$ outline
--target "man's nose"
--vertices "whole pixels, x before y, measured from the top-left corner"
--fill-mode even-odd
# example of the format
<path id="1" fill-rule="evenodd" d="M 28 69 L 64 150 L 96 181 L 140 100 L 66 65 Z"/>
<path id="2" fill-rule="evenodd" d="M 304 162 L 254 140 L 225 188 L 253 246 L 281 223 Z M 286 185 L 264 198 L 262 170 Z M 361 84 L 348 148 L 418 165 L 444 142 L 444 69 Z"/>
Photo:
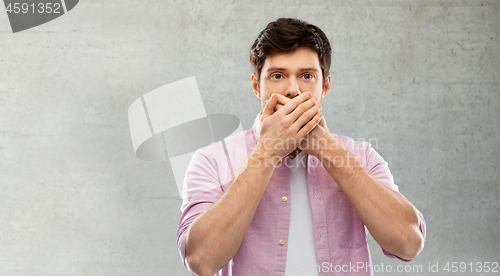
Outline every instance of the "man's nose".
<path id="1" fill-rule="evenodd" d="M 297 96 L 301 94 L 301 92 L 300 90 L 297 82 L 292 81 L 288 87 L 287 88 L 287 92 L 286 90 L 285 96 L 291 99 L 292 99 Z"/>

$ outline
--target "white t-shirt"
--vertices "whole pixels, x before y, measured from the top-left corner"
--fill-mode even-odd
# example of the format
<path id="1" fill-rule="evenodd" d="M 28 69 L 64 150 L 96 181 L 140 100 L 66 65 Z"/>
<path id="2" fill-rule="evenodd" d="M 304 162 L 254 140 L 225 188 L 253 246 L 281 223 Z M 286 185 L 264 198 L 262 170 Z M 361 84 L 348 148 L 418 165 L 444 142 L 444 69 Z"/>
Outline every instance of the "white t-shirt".
<path id="1" fill-rule="evenodd" d="M 290 187 L 290 202 L 291 206 L 290 215 L 290 222 L 288 244 L 287 252 L 285 276 L 301 276 L 305 275 L 312 276 L 318 275 L 317 259 L 314 241 L 312 215 L 308 191 L 307 174 L 307 153 L 301 152 L 294 158 L 287 157 L 283 160 L 289 169 Z"/>

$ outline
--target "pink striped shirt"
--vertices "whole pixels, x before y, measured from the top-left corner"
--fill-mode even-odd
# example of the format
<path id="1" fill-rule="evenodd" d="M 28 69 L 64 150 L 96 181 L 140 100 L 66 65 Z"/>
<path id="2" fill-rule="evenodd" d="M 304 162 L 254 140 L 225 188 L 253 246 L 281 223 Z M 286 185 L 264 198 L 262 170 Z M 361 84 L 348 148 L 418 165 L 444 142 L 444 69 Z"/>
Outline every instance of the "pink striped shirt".
<path id="1" fill-rule="evenodd" d="M 373 275 L 370 254 L 366 237 L 368 231 L 349 200 L 316 157 L 308 155 L 307 162 L 307 175 L 309 195 L 313 220 L 314 245 L 318 262 L 319 275 Z M 223 276 L 234 275 L 239 276 L 252 275 L 284 275 L 286 266 L 287 246 L 290 218 L 290 202 L 282 199 L 290 196 L 289 172 L 287 166 L 282 163 L 277 165 L 259 204 L 252 221 L 237 253 L 216 275 Z M 193 220 L 214 203 L 230 185 L 238 169 L 256 145 L 260 134 L 260 114 L 259 112 L 252 128 L 196 151 L 186 173 L 183 194 L 182 214 L 177 233 L 177 241 L 180 254 L 185 266 L 185 246 L 187 231 Z M 395 192 L 399 193 L 387 164 L 379 154 L 366 141 L 355 141 L 348 137 L 332 134 L 334 138 L 350 151 L 377 180 Z M 419 210 L 422 232 L 425 240 L 425 222 Z M 398 257 L 382 249 L 385 255 L 392 258 Z"/>

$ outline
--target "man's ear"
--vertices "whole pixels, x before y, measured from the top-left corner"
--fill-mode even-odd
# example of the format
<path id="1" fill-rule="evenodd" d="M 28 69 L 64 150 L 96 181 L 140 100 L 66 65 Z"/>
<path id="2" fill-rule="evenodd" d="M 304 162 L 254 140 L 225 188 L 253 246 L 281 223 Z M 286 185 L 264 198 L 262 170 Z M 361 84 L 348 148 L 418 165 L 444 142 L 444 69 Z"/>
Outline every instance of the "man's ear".
<path id="1" fill-rule="evenodd" d="M 329 92 L 331 85 L 331 79 L 330 75 L 328 75 L 325 81 L 325 83 L 322 93 L 322 97 L 325 97 L 328 92 Z"/>
<path id="2" fill-rule="evenodd" d="M 254 93 L 260 100 L 260 87 L 258 82 L 257 79 L 253 73 L 251 77 L 252 88 L 254 92 Z"/>

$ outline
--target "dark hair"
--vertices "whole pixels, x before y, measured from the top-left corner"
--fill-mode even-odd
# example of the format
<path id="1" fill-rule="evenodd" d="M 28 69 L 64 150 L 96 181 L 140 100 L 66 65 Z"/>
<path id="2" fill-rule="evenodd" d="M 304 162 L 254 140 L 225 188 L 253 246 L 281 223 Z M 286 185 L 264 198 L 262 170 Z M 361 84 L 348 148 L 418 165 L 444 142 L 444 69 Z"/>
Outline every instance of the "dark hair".
<path id="1" fill-rule="evenodd" d="M 315 51 L 318 55 L 323 78 L 323 86 L 325 85 L 326 77 L 328 76 L 331 63 L 331 47 L 327 37 L 321 29 L 316 26 L 294 18 L 280 18 L 275 21 L 268 24 L 264 30 L 260 33 L 252 46 L 250 50 L 250 61 L 258 83 L 260 83 L 260 76 L 265 59 L 270 56 L 277 53 L 286 53 L 295 51 L 300 47 L 307 47 Z"/>

